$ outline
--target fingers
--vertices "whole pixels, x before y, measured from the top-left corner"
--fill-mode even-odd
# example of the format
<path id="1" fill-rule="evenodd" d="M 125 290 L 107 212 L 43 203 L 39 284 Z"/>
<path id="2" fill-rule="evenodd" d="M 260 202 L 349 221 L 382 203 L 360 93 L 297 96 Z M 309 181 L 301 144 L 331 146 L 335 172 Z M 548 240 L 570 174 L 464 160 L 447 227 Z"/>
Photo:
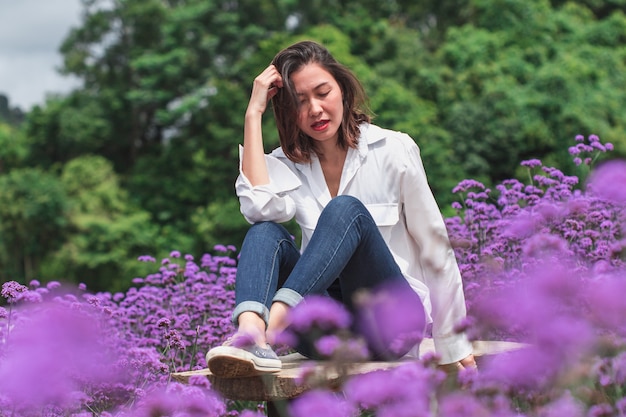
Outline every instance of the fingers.
<path id="1" fill-rule="evenodd" d="M 268 89 L 267 95 L 267 99 L 268 101 L 275 96 L 278 92 L 278 87 L 277 87 L 273 85 Z"/>
<path id="2" fill-rule="evenodd" d="M 469 356 L 465 358 L 458 362 L 458 365 L 460 369 L 474 369 L 478 368 L 476 363 L 475 358 L 473 355 L 469 355 Z"/>
<path id="3" fill-rule="evenodd" d="M 278 71 L 274 65 L 270 65 L 260 74 L 255 78 L 249 105 L 249 109 L 253 109 L 257 111 L 264 112 L 268 101 L 277 94 L 279 88 L 282 88 L 283 84 L 282 78 Z"/>
<path id="4" fill-rule="evenodd" d="M 282 88 L 283 84 L 282 78 L 278 71 L 274 65 L 270 65 L 260 74 L 256 77 L 254 83 L 254 87 L 264 90 L 269 93 L 271 91 L 275 91 L 279 88 Z"/>

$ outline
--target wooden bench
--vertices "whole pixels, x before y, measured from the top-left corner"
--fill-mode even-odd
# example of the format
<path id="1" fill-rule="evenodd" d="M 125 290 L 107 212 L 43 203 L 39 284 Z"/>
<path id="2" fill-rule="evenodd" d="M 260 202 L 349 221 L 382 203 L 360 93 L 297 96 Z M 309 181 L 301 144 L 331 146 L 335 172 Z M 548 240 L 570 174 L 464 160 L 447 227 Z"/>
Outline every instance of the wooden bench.
<path id="1" fill-rule="evenodd" d="M 223 397 L 233 400 L 268 402 L 268 416 L 285 416 L 283 410 L 287 401 L 294 398 L 312 388 L 311 380 L 324 381 L 324 385 L 329 388 L 338 388 L 347 376 L 367 373 L 378 370 L 390 369 L 407 361 L 405 360 L 386 362 L 365 362 L 349 364 L 338 369 L 325 362 L 312 362 L 298 354 L 290 354 L 281 357 L 283 368 L 278 373 L 259 376 L 240 378 L 221 378 L 214 375 L 207 369 L 175 373 L 171 375 L 175 380 L 186 383 L 192 375 L 206 376 L 211 383 L 213 389 L 220 393 Z M 496 341 L 474 341 L 474 354 L 479 365 L 483 357 L 517 349 L 525 345 L 519 343 Z M 432 339 L 424 339 L 420 345 L 420 357 L 429 352 L 434 352 L 434 344 Z M 303 381 L 302 376 L 303 369 L 305 363 L 307 375 L 312 377 Z"/>

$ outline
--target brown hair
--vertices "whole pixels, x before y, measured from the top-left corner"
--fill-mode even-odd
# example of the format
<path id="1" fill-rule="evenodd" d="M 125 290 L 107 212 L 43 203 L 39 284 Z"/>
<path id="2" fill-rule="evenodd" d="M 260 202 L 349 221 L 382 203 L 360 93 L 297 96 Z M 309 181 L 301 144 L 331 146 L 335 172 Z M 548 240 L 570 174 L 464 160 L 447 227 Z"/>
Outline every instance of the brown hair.
<path id="1" fill-rule="evenodd" d="M 360 133 L 359 125 L 364 122 L 370 122 L 370 117 L 367 111 L 366 103 L 367 99 L 364 89 L 358 79 L 348 68 L 336 61 L 326 48 L 312 41 L 303 41 L 292 45 L 279 52 L 274 58 L 272 62 L 283 78 L 283 86 L 272 99 L 272 105 L 279 135 L 281 147 L 288 158 L 295 162 L 309 162 L 312 154 L 315 150 L 315 145 L 312 139 L 302 132 L 296 125 L 298 104 L 296 93 L 291 78 L 291 74 L 299 70 L 302 66 L 313 63 L 319 64 L 334 77 L 340 87 L 343 97 L 344 111 L 338 137 L 339 146 L 345 148 L 356 147 Z"/>

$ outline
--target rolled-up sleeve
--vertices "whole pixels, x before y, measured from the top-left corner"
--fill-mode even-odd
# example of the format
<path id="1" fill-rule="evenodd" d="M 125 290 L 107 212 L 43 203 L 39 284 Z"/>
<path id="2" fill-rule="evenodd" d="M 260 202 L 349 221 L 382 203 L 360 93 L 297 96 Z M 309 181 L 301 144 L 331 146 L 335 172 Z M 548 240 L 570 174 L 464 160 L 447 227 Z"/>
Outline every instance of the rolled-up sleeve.
<path id="1" fill-rule="evenodd" d="M 241 169 L 241 158 L 244 148 L 240 146 L 240 152 L 239 175 L 235 184 L 236 193 L 239 199 L 241 212 L 248 222 L 253 223 L 264 221 L 285 222 L 294 217 L 296 206 L 289 193 L 299 188 L 301 183 L 297 176 L 281 161 L 270 155 L 265 155 L 270 180 L 268 184 L 253 187 Z"/>
<path id="2" fill-rule="evenodd" d="M 452 363 L 460 360 L 472 353 L 472 346 L 465 335 L 454 332 L 454 328 L 466 315 L 465 301 L 461 276 L 453 250 L 451 246 L 443 218 L 429 186 L 417 145 L 407 135 L 404 139 L 406 147 L 406 168 L 402 182 L 402 197 L 405 208 L 406 220 L 409 232 L 419 248 L 419 259 L 425 283 L 429 290 L 432 305 L 433 335 L 436 351 L 441 357 L 441 363 Z"/>

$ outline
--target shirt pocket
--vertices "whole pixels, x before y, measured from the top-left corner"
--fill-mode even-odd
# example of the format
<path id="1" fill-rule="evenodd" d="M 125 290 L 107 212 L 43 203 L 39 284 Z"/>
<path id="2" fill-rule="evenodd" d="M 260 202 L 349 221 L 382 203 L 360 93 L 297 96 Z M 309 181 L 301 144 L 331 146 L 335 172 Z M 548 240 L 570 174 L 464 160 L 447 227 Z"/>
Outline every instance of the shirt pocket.
<path id="1" fill-rule="evenodd" d="M 296 220 L 300 227 L 308 230 L 313 231 L 316 227 L 319 217 L 321 213 L 319 210 L 298 204 L 296 207 Z"/>
<path id="2" fill-rule="evenodd" d="M 393 226 L 398 223 L 399 219 L 399 212 L 397 203 L 380 203 L 376 204 L 367 204 L 365 205 L 375 222 L 378 227 Z"/>

